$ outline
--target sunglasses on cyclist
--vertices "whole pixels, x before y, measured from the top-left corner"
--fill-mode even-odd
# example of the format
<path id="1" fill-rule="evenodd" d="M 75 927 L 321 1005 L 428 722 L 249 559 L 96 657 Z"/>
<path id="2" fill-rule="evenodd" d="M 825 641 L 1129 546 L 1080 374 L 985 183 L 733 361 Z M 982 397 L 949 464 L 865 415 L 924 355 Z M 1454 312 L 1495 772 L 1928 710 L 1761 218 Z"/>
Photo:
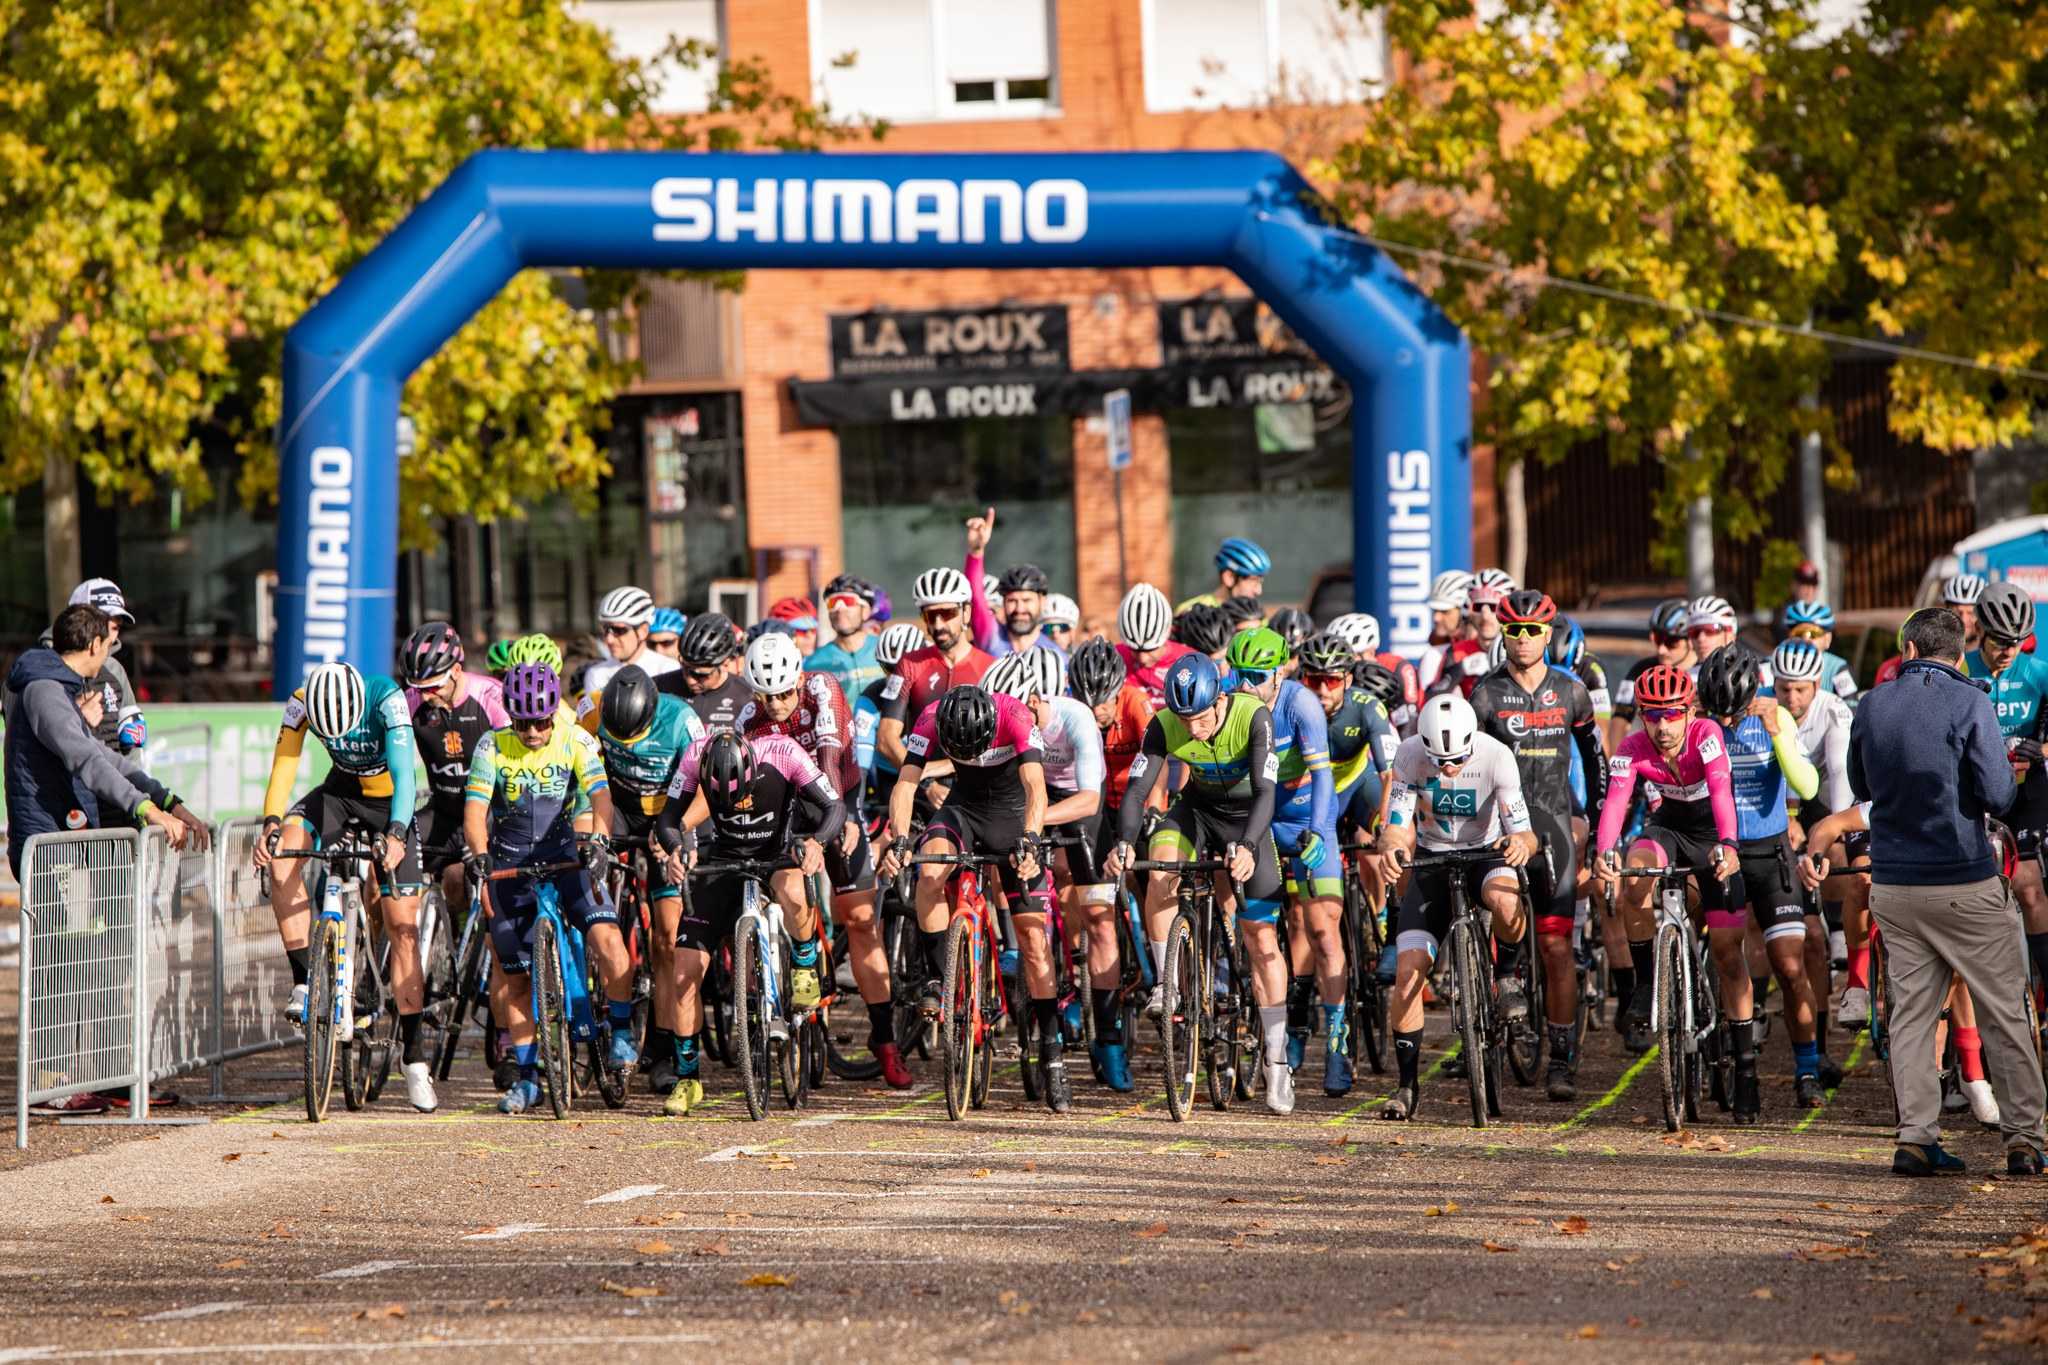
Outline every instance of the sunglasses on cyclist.
<path id="1" fill-rule="evenodd" d="M 1043 628 L 1046 633 L 1064 635 L 1072 633 L 1074 627 L 1066 624 L 1047 624 Z"/>
<path id="2" fill-rule="evenodd" d="M 963 609 L 956 606 L 936 606 L 923 608 L 921 614 L 926 621 L 935 623 L 950 621 L 960 618 L 963 613 Z"/>
<path id="3" fill-rule="evenodd" d="M 632 634 L 636 627 L 626 623 L 608 622 L 601 624 L 601 634 L 607 638 L 621 637 Z"/>
<path id="4" fill-rule="evenodd" d="M 1686 713 L 1686 707 L 1647 707 L 1642 709 L 1641 714 L 1645 722 L 1664 722 L 1682 718 Z"/>
<path id="5" fill-rule="evenodd" d="M 1658 648 L 1671 649 L 1682 647 L 1689 642 L 1685 635 L 1675 635 L 1653 632 L 1651 638 L 1653 645 Z"/>
<path id="6" fill-rule="evenodd" d="M 1827 636 L 1827 631 L 1818 626 L 1807 624 L 1801 624 L 1790 629 L 1788 633 L 1791 638 L 1809 642 L 1817 641 Z"/>
<path id="7" fill-rule="evenodd" d="M 1983 635 L 1982 640 L 1985 648 L 2003 651 L 2009 649 L 2016 648 L 2023 642 L 2019 639 L 2000 636 L 1987 631 Z"/>
<path id="8" fill-rule="evenodd" d="M 1241 668 L 1235 671 L 1236 677 L 1247 685 L 1255 687 L 1265 685 L 1274 675 L 1272 670 L 1247 669 Z"/>
<path id="9" fill-rule="evenodd" d="M 1521 639 L 1536 638 L 1549 634 L 1550 627 L 1540 623 L 1521 622 L 1504 624 L 1501 633 L 1510 638 Z"/>
<path id="10" fill-rule="evenodd" d="M 515 719 L 512 723 L 512 728 L 521 735 L 544 733 L 552 730 L 556 720 L 551 716 L 535 720 L 523 720 Z"/>
<path id="11" fill-rule="evenodd" d="M 701 684 L 708 685 L 717 681 L 723 674 L 723 668 L 714 666 L 706 668 L 693 668 L 688 670 L 687 674 L 688 680 Z"/>
<path id="12" fill-rule="evenodd" d="M 1349 683 L 1349 675 L 1342 673 L 1304 673 L 1300 676 L 1304 686 L 1316 691 L 1329 690 L 1342 687 Z"/>

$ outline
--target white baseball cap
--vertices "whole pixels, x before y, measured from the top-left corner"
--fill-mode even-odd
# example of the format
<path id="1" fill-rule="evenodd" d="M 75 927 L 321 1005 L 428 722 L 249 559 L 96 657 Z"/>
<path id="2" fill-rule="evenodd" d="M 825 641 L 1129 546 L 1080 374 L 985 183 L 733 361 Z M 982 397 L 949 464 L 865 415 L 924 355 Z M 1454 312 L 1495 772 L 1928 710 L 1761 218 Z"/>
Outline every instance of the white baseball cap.
<path id="1" fill-rule="evenodd" d="M 69 599 L 69 604 L 90 604 L 111 616 L 122 618 L 132 623 L 135 619 L 126 606 L 123 592 L 112 580 L 105 578 L 92 578 L 81 583 L 73 589 Z"/>

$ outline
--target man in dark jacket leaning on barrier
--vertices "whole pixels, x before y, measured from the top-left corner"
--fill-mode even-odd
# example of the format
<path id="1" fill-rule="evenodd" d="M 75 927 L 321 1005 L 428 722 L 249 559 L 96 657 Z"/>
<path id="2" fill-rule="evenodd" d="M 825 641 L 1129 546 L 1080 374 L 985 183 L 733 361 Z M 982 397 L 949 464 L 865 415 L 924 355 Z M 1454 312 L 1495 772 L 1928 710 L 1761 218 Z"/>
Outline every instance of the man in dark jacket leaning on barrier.
<path id="1" fill-rule="evenodd" d="M 1974 1001 L 1990 1081 L 1998 1098 L 2010 1174 L 2042 1175 L 2044 1085 L 2023 1007 L 2028 968 L 2020 916 L 2000 872 L 1984 820 L 2011 807 L 2018 789 L 1992 702 L 1982 687 L 1960 672 L 1964 633 L 1960 617 L 1943 607 L 1917 611 L 1900 631 L 1904 664 L 1895 680 L 1866 694 L 1852 726 L 1847 775 L 1856 798 L 1871 802 L 1872 909 L 1882 930 L 1890 989 L 1890 1063 L 1900 1119 L 1893 1173 L 1914 1176 L 1962 1172 L 1965 1163 L 1940 1147 L 1941 1095 L 1935 1040 L 1937 1020 L 1952 979 L 1960 974 Z"/>

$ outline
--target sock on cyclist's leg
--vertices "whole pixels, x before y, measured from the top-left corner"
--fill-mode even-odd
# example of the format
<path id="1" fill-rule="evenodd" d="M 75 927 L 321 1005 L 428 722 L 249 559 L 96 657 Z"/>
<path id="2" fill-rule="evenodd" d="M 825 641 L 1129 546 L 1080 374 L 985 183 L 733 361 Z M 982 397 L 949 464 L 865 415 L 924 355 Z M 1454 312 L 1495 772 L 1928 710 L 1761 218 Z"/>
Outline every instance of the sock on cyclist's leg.
<path id="1" fill-rule="evenodd" d="M 1633 967 L 1610 967 L 1611 986 L 1617 1002 L 1617 1009 L 1624 1013 L 1628 1010 L 1636 984 L 1636 974 Z"/>
<path id="2" fill-rule="evenodd" d="M 1647 984 L 1654 978 L 1654 940 L 1639 940 L 1630 939 L 1628 945 L 1632 968 L 1637 981 Z"/>
<path id="3" fill-rule="evenodd" d="M 1752 995 L 1757 1013 L 1762 1013 L 1764 1003 L 1773 985 L 1773 979 L 1768 973 L 1761 976 L 1751 975 Z"/>
<path id="4" fill-rule="evenodd" d="M 608 1022 L 615 1033 L 622 1033 L 630 1030 L 632 1022 L 633 1003 L 630 997 L 623 1000 L 615 1000 L 607 999 L 607 1008 Z"/>
<path id="5" fill-rule="evenodd" d="M 1817 1039 L 1811 1042 L 1793 1044 L 1796 1077 L 1818 1076 L 1821 1051 L 1821 1045 Z"/>
<path id="6" fill-rule="evenodd" d="M 1167 946 L 1165 940 L 1148 940 L 1155 967 L 1155 980 L 1162 983 L 1165 978 L 1165 961 Z"/>
<path id="7" fill-rule="evenodd" d="M 537 1075 L 537 1044 L 530 1043 L 514 1046 L 513 1054 L 519 1070 L 519 1078 L 523 1081 L 533 1081 Z"/>
<path id="8" fill-rule="evenodd" d="M 1323 1004 L 1322 1008 L 1326 1036 L 1331 1040 L 1333 1048 L 1342 1039 L 1346 1016 L 1346 1005 L 1341 1001 L 1334 1004 Z"/>
<path id="9" fill-rule="evenodd" d="M 1983 1061 L 1981 1034 L 1977 1028 L 1958 1027 L 1953 1031 L 1961 1078 L 1966 1081 L 1978 1081 L 1986 1079 Z"/>
<path id="10" fill-rule="evenodd" d="M 307 985 L 309 980 L 309 947 L 286 949 L 294 986 Z"/>
<path id="11" fill-rule="evenodd" d="M 1302 1035 L 1310 1031 L 1312 1027 L 1310 1009 L 1314 1000 L 1315 980 L 1312 975 L 1300 974 L 1291 976 L 1287 1000 L 1289 1030 Z"/>
<path id="12" fill-rule="evenodd" d="M 1730 1020 L 1730 1033 L 1736 1070 L 1741 1071 L 1754 1071 L 1757 1061 L 1754 1019 Z"/>
<path id="13" fill-rule="evenodd" d="M 932 980 L 942 980 L 944 975 L 945 960 L 944 946 L 946 933 L 925 931 L 919 929 L 919 938 L 925 954 L 928 971 Z"/>
<path id="14" fill-rule="evenodd" d="M 1822 900 L 1822 917 L 1824 925 L 1830 933 L 1843 929 L 1842 912 L 1842 902 L 1838 900 Z"/>
<path id="15" fill-rule="evenodd" d="M 672 1035 L 674 1058 L 679 1080 L 697 1077 L 699 1066 L 699 1039 L 694 1035 L 686 1037 Z"/>
<path id="16" fill-rule="evenodd" d="M 420 1036 L 423 1017 L 422 1013 L 416 1012 L 411 1014 L 401 1013 L 399 1017 L 400 1036 L 403 1046 L 402 1063 L 409 1065 L 422 1061 Z"/>
<path id="17" fill-rule="evenodd" d="M 1041 1055 L 1057 1054 L 1061 1049 L 1057 999 L 1049 997 L 1044 999 L 1034 998 L 1029 1002 L 1033 1020 L 1039 1035 Z"/>
<path id="18" fill-rule="evenodd" d="M 1868 942 L 1863 945 L 1849 949 L 1845 977 L 1845 987 L 1860 987 L 1867 990 L 1869 986 L 1869 968 L 1871 952 Z"/>
<path id="19" fill-rule="evenodd" d="M 1260 1026 L 1264 1044 L 1264 1058 L 1270 1064 L 1285 1064 L 1287 1055 L 1286 1049 L 1287 1027 L 1287 1007 L 1283 1005 L 1259 1005 Z"/>
<path id="20" fill-rule="evenodd" d="M 870 1031 L 870 1051 L 895 1042 L 893 1027 L 893 1004 L 887 1001 L 866 1005 Z"/>
<path id="21" fill-rule="evenodd" d="M 1423 1038 L 1423 1030 L 1396 1032 L 1394 1036 L 1394 1050 L 1400 1087 L 1412 1089 L 1419 1088 L 1419 1056 Z"/>
<path id="22" fill-rule="evenodd" d="M 1095 989 L 1091 993 L 1092 1007 L 1094 1011 L 1098 1042 L 1121 1042 L 1121 1021 L 1115 1006 L 1116 994 L 1114 990 Z"/>
<path id="23" fill-rule="evenodd" d="M 1577 1060 L 1575 1051 L 1572 1025 L 1551 1023 L 1547 1025 L 1548 1042 L 1553 1058 L 1564 1063 L 1568 1066 L 1575 1066 Z"/>
<path id="24" fill-rule="evenodd" d="M 816 966 L 819 959 L 820 947 L 817 939 L 814 937 L 794 943 L 791 950 L 791 960 L 793 967 L 812 968 Z"/>
<path id="25" fill-rule="evenodd" d="M 674 1036 L 670 1030 L 650 1024 L 647 1032 L 645 1052 L 650 1058 L 665 1055 L 671 1052 L 674 1044 Z"/>

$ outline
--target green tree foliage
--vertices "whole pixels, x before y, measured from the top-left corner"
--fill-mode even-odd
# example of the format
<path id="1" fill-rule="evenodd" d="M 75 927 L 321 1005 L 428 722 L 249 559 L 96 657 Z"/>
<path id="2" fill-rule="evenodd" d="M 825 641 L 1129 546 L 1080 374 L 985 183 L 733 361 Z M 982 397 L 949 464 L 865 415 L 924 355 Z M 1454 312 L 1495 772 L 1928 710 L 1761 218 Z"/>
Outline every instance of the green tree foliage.
<path id="1" fill-rule="evenodd" d="M 1395 84 L 1357 136 L 1316 177 L 1335 186 L 1340 209 L 1378 236 L 1496 264 L 1498 272 L 1404 261 L 1491 361 L 1479 433 L 1507 457 L 1553 461 L 1581 440 L 1605 440 L 1617 461 L 1652 456 L 1666 464 L 1663 562 L 1677 562 L 1685 501 L 1712 492 L 1722 532 L 1747 539 L 1763 530 L 1762 502 L 1786 475 L 1798 433 L 1814 420 L 1797 401 L 1825 372 L 1824 348 L 1804 339 L 1535 283 L 1539 272 L 1651 297 L 1679 307 L 1796 322 L 1805 319 L 1834 272 L 1838 246 L 1824 210 L 1801 201 L 1759 144 L 1771 74 L 1759 48 L 1716 41 L 1725 29 L 1665 0 L 1503 0 L 1479 20 L 1462 0 L 1392 0 L 1383 7 L 1394 49 L 1413 56 L 1415 79 Z"/>
<path id="2" fill-rule="evenodd" d="M 653 116 L 657 67 L 616 57 L 603 33 L 556 0 L 327 0 L 312 6 L 293 0 L 0 0 L 0 489 L 38 480 L 50 451 L 74 459 L 102 493 L 141 499 L 167 481 L 204 497 L 198 431 L 212 424 L 241 441 L 245 495 L 273 496 L 282 337 L 290 325 L 470 153 L 489 147 L 805 147 L 882 130 L 836 123 L 828 111 L 776 90 L 757 62 L 725 61 L 710 114 L 687 123 Z M 498 517 L 562 491 L 589 490 L 607 467 L 594 431 L 629 374 L 601 345 L 593 312 L 571 307 L 538 272 L 525 272 L 411 379 L 403 403 L 420 428 L 420 454 L 404 470 L 409 540 L 421 539 L 427 514 Z M 589 300 L 600 308 L 626 295 L 630 277 L 592 275 Z M 701 63 L 704 51 L 683 46 L 666 55 Z"/>

